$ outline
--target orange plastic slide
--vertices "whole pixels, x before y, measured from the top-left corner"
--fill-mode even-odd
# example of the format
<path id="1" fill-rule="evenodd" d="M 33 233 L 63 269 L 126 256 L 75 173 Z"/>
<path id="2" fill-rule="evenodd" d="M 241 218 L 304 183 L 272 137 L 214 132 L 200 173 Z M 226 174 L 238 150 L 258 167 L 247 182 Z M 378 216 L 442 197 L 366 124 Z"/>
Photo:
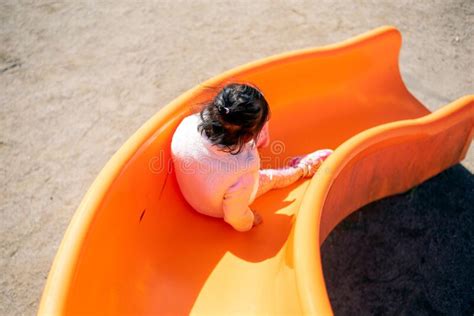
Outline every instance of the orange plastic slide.
<path id="1" fill-rule="evenodd" d="M 39 309 L 39 315 L 71 315 L 80 314 L 117 315 L 122 314 L 141 315 L 274 315 L 332 315 L 332 310 L 325 287 L 319 247 L 334 227 L 348 215 L 369 202 L 407 190 L 462 160 L 465 156 L 473 136 L 474 112 L 474 95 L 464 97 L 432 113 L 410 94 L 401 79 L 398 63 L 401 35 L 394 27 L 383 27 L 339 44 L 290 52 L 250 63 L 224 73 L 190 90 L 163 108 L 134 134 L 109 161 L 90 188 L 76 212 L 65 235 L 50 272 Z M 321 148 L 336 149 L 312 179 L 302 180 L 289 188 L 274 190 L 256 200 L 252 207 L 262 214 L 265 223 L 246 233 L 238 233 L 222 221 L 198 214 L 184 200 L 177 185 L 170 156 L 171 137 L 180 120 L 191 111 L 193 105 L 209 97 L 207 86 L 221 85 L 231 81 L 251 81 L 262 89 L 272 109 L 271 128 L 272 144 L 262 151 L 262 167 L 279 167 L 287 157 Z"/>

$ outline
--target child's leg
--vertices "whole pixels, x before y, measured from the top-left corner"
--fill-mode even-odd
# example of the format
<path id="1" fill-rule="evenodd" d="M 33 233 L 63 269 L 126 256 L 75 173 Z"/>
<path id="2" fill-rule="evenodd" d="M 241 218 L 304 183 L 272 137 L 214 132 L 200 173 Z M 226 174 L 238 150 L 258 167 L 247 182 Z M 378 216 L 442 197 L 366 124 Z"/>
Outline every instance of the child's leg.
<path id="1" fill-rule="evenodd" d="M 265 169 L 259 170 L 259 186 L 256 194 L 256 198 L 274 188 L 282 188 L 291 185 L 302 177 L 309 177 L 313 176 L 320 166 L 321 164 L 333 151 L 329 149 L 325 149 L 321 150 L 318 150 L 312 153 L 306 155 L 293 157 L 289 167 L 287 167 L 280 169 Z"/>
<path id="2" fill-rule="evenodd" d="M 265 169 L 259 170 L 259 185 L 256 197 L 258 197 L 272 189 L 277 188 L 282 188 L 290 185 L 294 183 L 302 177 L 305 171 L 301 168 L 295 167 L 287 167 L 280 169 Z"/>
<path id="3" fill-rule="evenodd" d="M 321 150 L 318 150 L 312 153 L 306 155 L 293 157 L 289 167 L 278 169 L 265 169 L 259 170 L 259 186 L 256 195 L 258 197 L 272 189 L 277 188 L 282 188 L 292 184 L 302 177 L 309 177 L 313 176 L 320 166 L 321 164 L 333 151 L 329 149 L 325 149 Z"/>

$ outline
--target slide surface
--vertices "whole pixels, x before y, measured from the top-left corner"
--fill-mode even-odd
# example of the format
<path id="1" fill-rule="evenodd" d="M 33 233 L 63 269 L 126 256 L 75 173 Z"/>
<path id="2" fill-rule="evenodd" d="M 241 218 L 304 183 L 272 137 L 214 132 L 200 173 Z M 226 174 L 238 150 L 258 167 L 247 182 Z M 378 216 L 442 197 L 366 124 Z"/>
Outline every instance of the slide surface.
<path id="1" fill-rule="evenodd" d="M 386 196 L 406 191 L 463 159 L 472 139 L 474 116 L 474 96 L 463 97 L 432 114 L 408 92 L 401 78 L 398 63 L 401 35 L 393 27 L 383 27 L 336 45 L 295 51 L 271 57 L 230 70 L 190 90 L 163 108 L 134 134 L 107 163 L 83 199 L 72 220 L 59 249 L 50 272 L 39 309 L 38 315 L 94 314 L 99 315 L 139 314 L 146 315 L 215 315 L 332 314 L 323 276 L 319 246 L 336 225 L 359 207 Z M 261 151 L 262 168 L 282 166 L 289 157 L 322 148 L 336 149 L 312 179 L 302 180 L 288 188 L 271 191 L 255 201 L 251 207 L 262 214 L 264 223 L 246 233 L 238 233 L 222 221 L 197 214 L 184 200 L 177 185 L 170 155 L 171 136 L 181 119 L 195 110 L 194 105 L 207 99 L 213 91 L 206 89 L 233 81 L 250 81 L 261 88 L 272 109 L 270 146 Z"/>

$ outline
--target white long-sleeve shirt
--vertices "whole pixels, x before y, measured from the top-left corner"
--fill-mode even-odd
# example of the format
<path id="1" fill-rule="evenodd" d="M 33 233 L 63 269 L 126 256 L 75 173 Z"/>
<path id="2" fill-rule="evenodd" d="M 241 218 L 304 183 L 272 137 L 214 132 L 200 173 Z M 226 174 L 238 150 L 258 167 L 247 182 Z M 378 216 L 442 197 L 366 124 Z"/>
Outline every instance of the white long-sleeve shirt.
<path id="1" fill-rule="evenodd" d="M 209 141 L 205 133 L 202 134 L 196 129 L 201 120 L 198 112 L 184 118 L 173 135 L 171 146 L 171 152 L 178 184 L 185 199 L 196 211 L 206 215 L 222 218 L 240 232 L 252 229 L 254 219 L 254 215 L 249 206 L 255 198 L 258 188 L 260 159 L 254 140 L 248 142 L 239 154 L 235 155 L 221 151 Z"/>

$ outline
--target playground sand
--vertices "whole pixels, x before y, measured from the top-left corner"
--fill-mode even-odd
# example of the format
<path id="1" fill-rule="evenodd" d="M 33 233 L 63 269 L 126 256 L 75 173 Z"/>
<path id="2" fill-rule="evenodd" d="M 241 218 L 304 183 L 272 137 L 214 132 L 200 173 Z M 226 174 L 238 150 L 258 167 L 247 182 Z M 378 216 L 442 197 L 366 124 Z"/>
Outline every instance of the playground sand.
<path id="1" fill-rule="evenodd" d="M 474 90 L 474 1 L 383 1 L 371 3 L 348 1 L 235 1 L 231 2 L 197 1 L 112 1 L 21 1 L 7 0 L 0 3 L 0 272 L 0 315 L 31 315 L 35 313 L 51 263 L 67 226 L 83 195 L 107 160 L 133 132 L 159 109 L 180 94 L 207 78 L 244 63 L 285 51 L 334 43 L 389 23 L 400 29 L 404 39 L 401 57 L 401 68 L 404 79 L 412 93 L 433 111 Z M 370 204 L 340 224 L 322 247 L 328 288 L 337 314 L 429 314 L 457 312 L 466 313 L 473 309 L 474 288 L 465 282 L 473 279 L 474 215 L 472 211 L 474 156 L 471 148 L 465 161 L 407 193 Z"/>

